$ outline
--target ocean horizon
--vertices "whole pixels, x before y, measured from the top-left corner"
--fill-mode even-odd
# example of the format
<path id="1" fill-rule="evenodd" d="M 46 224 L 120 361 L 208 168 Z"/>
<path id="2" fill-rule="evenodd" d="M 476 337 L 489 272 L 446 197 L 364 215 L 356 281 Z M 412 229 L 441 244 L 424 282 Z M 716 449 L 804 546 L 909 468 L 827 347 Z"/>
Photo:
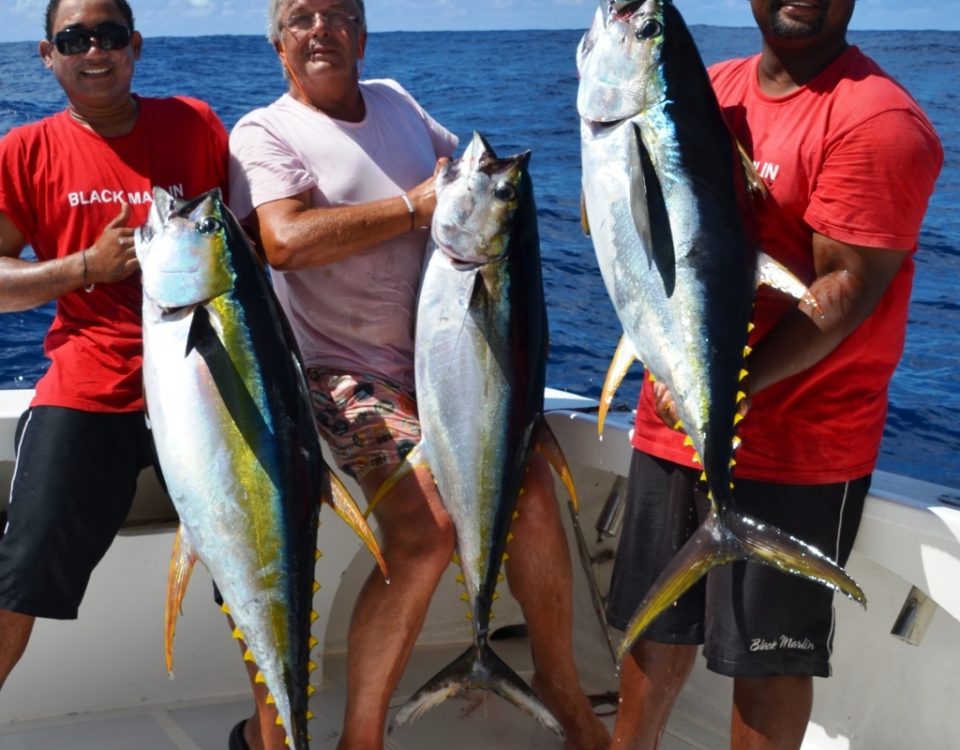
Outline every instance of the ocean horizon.
<path id="1" fill-rule="evenodd" d="M 551 335 L 548 384 L 596 398 L 621 333 L 598 272 L 590 240 L 583 235 L 579 222 L 580 162 L 576 94 L 575 50 L 583 29 L 539 31 L 372 32 L 362 76 L 394 78 L 404 85 L 437 120 L 459 135 L 462 149 L 475 129 L 483 133 L 500 155 L 532 149 L 531 173 L 536 194 Z M 931 118 L 944 144 L 946 161 L 922 231 L 905 353 L 891 386 L 889 415 L 878 468 L 960 488 L 960 306 L 954 293 L 960 274 L 960 93 L 960 31 L 851 31 L 848 37 L 911 91 Z M 208 100 L 228 128 L 250 109 L 268 104 L 286 90 L 276 56 L 263 35 L 147 37 L 133 89 L 144 96 L 188 95 Z M 0 132 L 61 110 L 65 103 L 61 90 L 38 58 L 35 42 L 0 42 Z M 0 314 L 0 388 L 31 388 L 47 367 L 40 343 L 54 309 L 50 305 L 29 312 Z M 705 63 L 752 54 L 759 50 L 759 34 L 754 27 L 691 26 Z M 642 372 L 636 365 L 618 395 L 618 404 L 634 406 Z"/>

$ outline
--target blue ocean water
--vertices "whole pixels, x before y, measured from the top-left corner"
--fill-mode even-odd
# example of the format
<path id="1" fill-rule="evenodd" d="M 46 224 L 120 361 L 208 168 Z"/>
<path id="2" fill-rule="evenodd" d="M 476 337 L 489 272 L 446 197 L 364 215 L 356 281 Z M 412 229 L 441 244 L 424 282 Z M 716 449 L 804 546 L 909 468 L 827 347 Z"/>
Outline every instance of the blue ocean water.
<path id="1" fill-rule="evenodd" d="M 474 129 L 482 132 L 501 155 L 532 148 L 531 174 L 535 183 L 552 341 L 548 378 L 553 386 L 596 397 L 620 332 L 598 272 L 591 245 L 579 228 L 579 136 L 575 102 L 577 82 L 574 58 L 581 31 L 562 31 L 377 33 L 369 40 L 363 76 L 397 78 L 440 121 L 466 141 Z M 889 416 L 879 468 L 960 488 L 960 305 L 956 293 L 960 269 L 960 40 L 960 32 L 853 32 L 850 38 L 909 89 L 932 119 L 945 145 L 946 163 L 928 212 L 922 236 L 905 355 L 892 384 Z M 187 94 L 208 100 L 229 129 L 242 114 L 275 98 L 285 90 L 278 63 L 266 40 L 255 35 L 147 39 L 134 86 L 141 95 Z M 62 92 L 40 62 L 34 43 L 0 44 L 0 133 L 64 107 Z M 29 388 L 47 368 L 40 343 L 53 311 L 49 306 L 31 312 L 0 315 L 0 388 Z M 692 28 L 706 63 L 751 54 L 760 46 L 755 29 Z M 641 374 L 638 367 L 621 389 L 618 399 L 631 407 L 635 403 Z"/>

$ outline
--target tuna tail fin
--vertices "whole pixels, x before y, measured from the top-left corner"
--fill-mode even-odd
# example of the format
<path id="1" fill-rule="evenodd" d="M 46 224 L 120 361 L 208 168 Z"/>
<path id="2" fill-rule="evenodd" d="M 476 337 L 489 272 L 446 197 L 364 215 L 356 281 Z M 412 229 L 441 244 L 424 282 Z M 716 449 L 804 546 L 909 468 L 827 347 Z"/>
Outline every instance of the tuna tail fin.
<path id="1" fill-rule="evenodd" d="M 674 557 L 647 593 L 627 627 L 622 641 L 617 650 L 617 663 L 621 662 L 636 641 L 657 616 L 667 608 L 712 568 L 738 560 L 751 560 L 822 584 L 845 595 L 864 606 L 866 601 L 863 591 L 843 569 L 816 549 L 775 527 L 733 510 L 728 510 L 721 515 L 712 507 L 703 523 Z"/>
<path id="2" fill-rule="evenodd" d="M 621 338 L 608 370 L 602 389 L 598 414 L 598 435 L 602 437 L 603 428 L 606 416 L 615 394 L 625 376 L 627 371 L 637 357 L 633 345 L 624 333 Z"/>
<path id="3" fill-rule="evenodd" d="M 385 580 L 389 583 L 389 573 L 377 541 L 363 514 L 347 489 L 336 474 L 328 470 L 330 482 L 330 497 L 325 499 L 335 511 L 353 530 L 369 550 L 375 559 Z"/>
<path id="4" fill-rule="evenodd" d="M 398 711 L 390 723 L 388 733 L 392 732 L 394 728 L 415 721 L 445 700 L 470 690 L 485 689 L 496 693 L 533 717 L 558 737 L 563 738 L 564 734 L 558 722 L 522 679 L 485 643 L 479 646 L 474 644 L 419 689 Z"/>
<path id="5" fill-rule="evenodd" d="M 178 528 L 174 542 L 169 570 L 165 611 L 165 624 L 164 645 L 167 672 L 172 676 L 173 672 L 173 644 L 177 619 L 181 612 L 183 599 L 195 564 L 198 559 L 197 555 L 182 524 Z"/>

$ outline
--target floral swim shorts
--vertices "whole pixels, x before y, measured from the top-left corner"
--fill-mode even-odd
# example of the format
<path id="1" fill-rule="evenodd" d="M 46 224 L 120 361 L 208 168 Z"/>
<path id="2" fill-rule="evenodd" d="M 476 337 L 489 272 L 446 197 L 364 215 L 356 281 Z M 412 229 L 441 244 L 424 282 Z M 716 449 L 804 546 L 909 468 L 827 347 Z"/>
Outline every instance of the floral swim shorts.
<path id="1" fill-rule="evenodd" d="M 307 379 L 317 425 L 322 436 L 326 441 L 338 466 L 347 474 L 358 480 L 377 467 L 398 465 L 420 440 L 421 434 L 415 399 L 394 382 L 369 374 L 352 374 L 326 368 L 307 368 Z"/>

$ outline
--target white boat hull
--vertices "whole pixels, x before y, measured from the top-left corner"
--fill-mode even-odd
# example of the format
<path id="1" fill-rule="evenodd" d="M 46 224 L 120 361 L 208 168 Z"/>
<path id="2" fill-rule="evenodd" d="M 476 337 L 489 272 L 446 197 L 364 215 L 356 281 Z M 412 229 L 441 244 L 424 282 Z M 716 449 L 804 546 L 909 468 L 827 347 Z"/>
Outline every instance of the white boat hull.
<path id="1" fill-rule="evenodd" d="M 171 744 L 156 747 L 222 748 L 230 723 L 218 728 L 209 746 L 177 718 L 202 709 L 222 723 L 241 718 L 249 690 L 240 654 L 212 597 L 209 578 L 199 565 L 186 598 L 176 640 L 175 679 L 168 679 L 163 665 L 163 611 L 167 566 L 173 541 L 172 512 L 149 471 L 144 473 L 131 525 L 118 538 L 94 574 L 77 621 L 38 621 L 30 646 L 0 694 L 0 750 L 9 740 L 100 717 L 150 716 Z M 845 750 L 849 748 L 960 748 L 960 714 L 955 712 L 960 691 L 960 510 L 937 500 L 958 490 L 877 472 L 848 569 L 865 590 L 870 603 L 866 612 L 845 600 L 837 600 L 838 629 L 835 643 L 834 678 L 816 681 L 814 713 L 803 747 L 807 750 Z M 321 691 L 313 701 L 325 729 L 311 728 L 315 747 L 334 748 L 342 700 L 342 666 L 348 620 L 359 585 L 373 567 L 368 554 L 323 511 L 318 545 L 325 555 L 318 566 L 321 588 L 314 603 L 320 617 L 314 628 L 327 664 L 312 676 Z M 614 548 L 615 538 L 597 544 L 593 525 L 616 478 L 626 473 L 629 462 L 630 414 L 611 414 L 603 441 L 597 440 L 593 401 L 548 391 L 549 419 L 569 458 L 581 497 L 581 523 L 592 556 Z M 442 748 L 451 731 L 464 738 L 462 748 L 513 747 L 558 748 L 557 742 L 496 698 L 486 698 L 480 712 L 474 697 L 393 734 L 389 747 Z M 664 749 L 727 747 L 731 683 L 698 665 L 672 716 Z M 398 693 L 414 689 L 446 651 L 469 641 L 470 632 L 452 567 L 434 598 L 413 660 Z M 588 693 L 616 690 L 613 666 L 573 544 L 577 658 Z M 17 418 L 29 401 L 30 391 L 0 391 L 0 511 L 5 505 L 13 461 L 13 436 Z M 913 585 L 931 597 L 937 604 L 920 645 L 911 645 L 889 634 Z M 503 586 L 493 626 L 521 622 L 519 609 Z M 526 676 L 530 668 L 524 645 L 494 645 L 521 662 L 514 665 Z M 610 563 L 598 562 L 592 567 L 604 592 L 608 583 Z M 525 735 L 516 745 L 503 739 L 505 727 Z"/>

